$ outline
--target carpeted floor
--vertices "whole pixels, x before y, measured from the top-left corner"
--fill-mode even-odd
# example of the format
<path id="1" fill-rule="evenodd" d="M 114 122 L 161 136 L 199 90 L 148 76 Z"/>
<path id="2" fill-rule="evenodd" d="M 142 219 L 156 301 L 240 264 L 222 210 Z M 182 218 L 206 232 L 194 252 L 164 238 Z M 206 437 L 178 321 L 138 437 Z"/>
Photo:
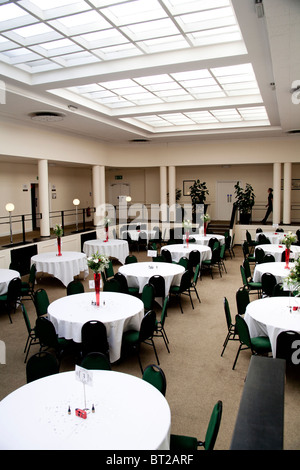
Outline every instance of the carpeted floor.
<path id="1" fill-rule="evenodd" d="M 232 260 L 228 255 L 225 262 L 227 271 L 221 278 L 216 270 L 213 280 L 207 273 L 198 283 L 198 292 L 201 299 L 201 304 L 193 294 L 195 308 L 192 309 L 188 298 L 184 296 L 183 302 L 184 314 L 181 313 L 175 299 L 171 299 L 165 326 L 170 343 L 170 355 L 167 351 L 162 338 L 157 338 L 155 342 L 158 352 L 160 364 L 166 375 L 167 381 L 166 398 L 170 406 L 172 419 L 172 433 L 196 436 L 203 440 L 212 409 L 217 400 L 223 400 L 223 413 L 221 425 L 215 449 L 224 451 L 229 449 L 250 358 L 250 351 L 243 351 L 240 355 L 235 371 L 231 370 L 238 346 L 237 342 L 229 342 L 223 357 L 220 356 L 227 331 L 223 303 L 224 295 L 228 298 L 233 319 L 236 313 L 235 294 L 241 283 L 239 267 L 243 259 L 241 247 L 235 247 L 235 256 Z M 11 325 L 6 314 L 0 314 L 0 340 L 4 341 L 6 346 L 6 364 L 0 364 L 0 399 L 26 383 L 24 356 L 23 351 L 27 337 L 27 333 L 21 310 L 17 309 Z M 300 450 L 300 418 L 299 412 L 300 398 L 299 379 L 287 376 L 285 394 L 285 436 L 284 447 L 288 450 Z M 66 289 L 59 281 L 44 274 L 37 277 L 37 288 L 46 288 L 50 302 L 66 294 Z M 137 359 L 133 356 L 112 365 L 113 370 L 125 372 L 140 377 L 141 375 Z M 145 345 L 142 349 L 142 361 L 144 366 L 156 361 L 153 350 Z M 61 371 L 74 370 L 74 361 L 71 356 L 62 360 Z M 26 301 L 26 307 L 33 325 L 36 317 L 35 309 L 31 301 Z M 140 261 L 147 260 L 146 252 L 135 253 Z M 89 282 L 93 275 L 84 281 L 85 290 L 89 292 Z M 31 349 L 32 354 L 38 351 L 38 345 Z M 114 261 L 115 273 L 120 265 Z M 156 313 L 160 315 L 159 308 Z"/>

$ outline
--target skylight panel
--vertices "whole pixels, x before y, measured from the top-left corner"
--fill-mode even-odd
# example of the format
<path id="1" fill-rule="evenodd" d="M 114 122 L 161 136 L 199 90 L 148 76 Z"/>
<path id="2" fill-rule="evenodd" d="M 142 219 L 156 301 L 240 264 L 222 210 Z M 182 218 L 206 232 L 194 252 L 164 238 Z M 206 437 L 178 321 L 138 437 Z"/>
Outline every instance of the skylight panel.
<path id="1" fill-rule="evenodd" d="M 43 23 L 39 23 L 37 24 L 31 25 L 15 29 L 15 33 L 24 38 L 28 38 L 34 36 L 43 34 L 51 32 L 53 32 L 53 29 Z"/>
<path id="2" fill-rule="evenodd" d="M 127 57 L 131 57 L 135 56 L 142 55 L 142 51 L 139 50 L 135 45 L 130 43 L 125 43 L 127 44 L 122 44 L 110 47 L 97 48 L 93 52 L 99 56 L 102 60 L 110 60 L 121 59 Z"/>
<path id="3" fill-rule="evenodd" d="M 157 0 L 134 0 L 134 1 L 105 8 L 103 10 L 104 15 L 113 22 L 116 26 L 121 26 L 155 20 L 167 17 L 167 13 L 164 10 L 160 5 Z"/>
<path id="4" fill-rule="evenodd" d="M 236 109 L 224 109 L 220 110 L 214 110 L 210 112 L 221 122 L 228 122 L 241 121 L 242 119 L 241 115 L 240 115 Z"/>
<path id="5" fill-rule="evenodd" d="M 191 80 L 207 78 L 211 78 L 212 77 L 209 71 L 205 69 L 201 69 L 201 70 L 172 73 L 171 74 L 172 77 L 179 81 L 186 80 Z"/>
<path id="6" fill-rule="evenodd" d="M 160 75 L 152 75 L 144 77 L 139 77 L 135 78 L 135 80 L 136 82 L 141 84 L 142 85 L 150 85 L 164 83 L 170 83 L 172 82 L 172 78 L 167 74 L 162 74 Z"/>
<path id="7" fill-rule="evenodd" d="M 176 36 L 170 36 L 161 38 L 151 39 L 143 41 L 139 41 L 138 44 L 146 53 L 153 53 L 172 50 L 178 49 L 182 49 L 190 47 L 190 46 L 186 40 L 181 34 Z"/>
<path id="8" fill-rule="evenodd" d="M 223 7 L 230 6 L 230 0 L 184 0 L 186 1 L 180 0 L 162 0 L 163 2 L 173 15 L 183 14 L 192 12 L 196 12 L 196 11 Z"/>
<path id="9" fill-rule="evenodd" d="M 185 113 L 188 117 L 197 123 L 205 124 L 209 123 L 213 123 L 218 122 L 218 121 L 215 116 L 214 116 L 208 111 L 203 111 L 201 112 L 191 112 Z"/>
<path id="10" fill-rule="evenodd" d="M 159 20 L 142 23 L 134 24 L 120 28 L 124 33 L 134 41 L 138 41 L 157 38 L 166 36 L 177 35 L 179 31 L 172 21 L 168 18 L 166 19 Z"/>
<path id="11" fill-rule="evenodd" d="M 8 3 L 10 4 L 1 5 L 0 13 L 1 15 L 1 22 L 12 20 L 19 18 L 23 16 L 26 16 L 26 12 L 13 3 Z"/>
<path id="12" fill-rule="evenodd" d="M 191 14 L 176 16 L 176 20 L 184 32 L 188 33 L 193 32 L 199 30 L 206 30 L 228 26 L 234 25 L 236 24 L 236 20 L 234 15 L 232 9 L 228 7 L 229 8 L 223 8 L 212 10 L 197 12 Z"/>

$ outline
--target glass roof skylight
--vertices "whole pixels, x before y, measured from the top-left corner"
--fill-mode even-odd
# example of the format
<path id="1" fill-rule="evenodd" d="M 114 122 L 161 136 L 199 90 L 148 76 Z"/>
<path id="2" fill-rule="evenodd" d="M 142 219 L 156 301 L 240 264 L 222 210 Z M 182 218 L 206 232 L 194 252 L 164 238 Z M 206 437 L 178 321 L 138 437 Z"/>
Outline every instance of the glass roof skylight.
<path id="1" fill-rule="evenodd" d="M 230 0 L 23 0 L 17 1 L 1 0 L 0 5 L 0 63 L 23 70 L 31 76 L 42 74 L 45 81 L 46 72 L 64 73 L 64 80 L 68 71 L 70 80 L 76 67 L 82 67 L 80 85 L 73 84 L 63 89 L 48 88 L 48 92 L 61 97 L 67 96 L 75 103 L 84 103 L 87 108 L 98 109 L 103 114 L 140 127 L 146 126 L 150 129 L 186 129 L 190 126 L 241 125 L 258 122 L 269 123 L 251 63 L 228 66 L 195 69 L 190 70 L 187 64 L 177 70 L 183 71 L 155 74 L 130 74 L 126 80 L 103 80 L 87 82 L 84 66 L 107 63 L 108 71 L 111 63 L 120 59 L 137 59 L 149 58 L 149 68 L 154 57 L 176 51 L 182 55 L 199 47 L 199 58 L 203 47 L 207 53 L 209 48 L 216 50 L 215 45 L 226 45 L 229 56 L 232 47 L 237 44 L 246 52 L 239 26 Z"/>

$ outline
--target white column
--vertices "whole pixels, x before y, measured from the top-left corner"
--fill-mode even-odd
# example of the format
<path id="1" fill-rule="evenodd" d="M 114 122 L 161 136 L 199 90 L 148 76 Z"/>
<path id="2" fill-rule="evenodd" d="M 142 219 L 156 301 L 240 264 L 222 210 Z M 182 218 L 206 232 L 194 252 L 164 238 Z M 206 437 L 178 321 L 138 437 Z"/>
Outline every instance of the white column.
<path id="1" fill-rule="evenodd" d="M 94 218 L 94 225 L 96 226 L 100 225 L 103 221 L 104 214 L 105 208 L 105 170 L 104 166 L 94 166 L 92 170 L 92 174 L 93 180 L 92 179 L 93 187 L 93 201 L 95 209 Z"/>
<path id="2" fill-rule="evenodd" d="M 39 200 L 40 210 L 42 217 L 40 221 L 40 237 L 50 237 L 50 230 L 49 207 L 49 192 L 48 169 L 48 160 L 39 160 L 38 165 L 39 190 Z"/>
<path id="3" fill-rule="evenodd" d="M 280 224 L 281 220 L 281 163 L 274 163 L 273 168 L 273 224 Z"/>
<path id="4" fill-rule="evenodd" d="M 170 210 L 170 221 L 172 221 L 176 220 L 175 203 L 176 205 L 176 171 L 175 166 L 170 166 L 169 169 L 169 209 L 172 208 L 172 210 Z"/>
<path id="5" fill-rule="evenodd" d="M 167 171 L 166 167 L 160 167 L 160 198 L 161 214 L 161 218 L 162 222 L 166 222 L 167 220 Z"/>
<path id="6" fill-rule="evenodd" d="M 289 225 L 291 222 L 291 198 L 292 168 L 292 164 L 290 163 L 284 163 L 284 181 L 283 202 L 283 224 L 285 224 Z"/>

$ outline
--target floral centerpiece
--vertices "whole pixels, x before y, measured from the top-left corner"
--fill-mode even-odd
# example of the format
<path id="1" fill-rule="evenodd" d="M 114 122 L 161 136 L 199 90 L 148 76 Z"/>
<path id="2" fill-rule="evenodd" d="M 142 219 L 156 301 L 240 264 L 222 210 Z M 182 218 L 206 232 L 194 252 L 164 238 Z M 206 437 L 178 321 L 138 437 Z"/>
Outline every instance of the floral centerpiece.
<path id="1" fill-rule="evenodd" d="M 283 282 L 284 286 L 286 287 L 294 293 L 294 295 L 299 295 L 300 293 L 300 257 L 298 257 L 293 268 L 291 270 L 289 276 L 286 277 Z"/>
<path id="2" fill-rule="evenodd" d="M 109 218 L 105 217 L 104 220 L 104 225 L 106 234 L 106 238 L 105 242 L 109 241 L 108 240 L 109 228 L 110 223 L 111 225 L 111 220 Z"/>
<path id="3" fill-rule="evenodd" d="M 87 258 L 87 263 L 89 268 L 93 271 L 94 275 L 95 288 L 96 296 L 96 305 L 99 306 L 100 304 L 100 273 L 104 271 L 109 265 L 109 259 L 106 255 L 101 255 L 97 252 L 91 256 Z"/>
<path id="4" fill-rule="evenodd" d="M 290 269 L 289 268 L 290 248 L 292 244 L 293 243 L 297 241 L 297 237 L 290 232 L 288 232 L 288 234 L 284 236 L 283 240 L 281 240 L 281 243 L 286 246 L 285 255 L 286 266 L 285 267 L 286 269 Z"/>
<path id="5" fill-rule="evenodd" d="M 189 242 L 189 233 L 191 229 L 192 225 L 192 222 L 188 219 L 187 219 L 183 221 L 183 225 L 185 233 L 187 246 L 188 246 Z"/>
<path id="6" fill-rule="evenodd" d="M 61 238 L 63 234 L 63 229 L 61 224 L 56 224 L 54 227 L 53 231 L 57 238 L 58 254 L 58 256 L 60 256 L 62 255 L 61 250 Z"/>
<path id="7" fill-rule="evenodd" d="M 211 219 L 209 214 L 205 213 L 202 217 L 202 218 L 204 222 L 204 235 L 206 236 L 207 225 L 208 223 Z"/>

